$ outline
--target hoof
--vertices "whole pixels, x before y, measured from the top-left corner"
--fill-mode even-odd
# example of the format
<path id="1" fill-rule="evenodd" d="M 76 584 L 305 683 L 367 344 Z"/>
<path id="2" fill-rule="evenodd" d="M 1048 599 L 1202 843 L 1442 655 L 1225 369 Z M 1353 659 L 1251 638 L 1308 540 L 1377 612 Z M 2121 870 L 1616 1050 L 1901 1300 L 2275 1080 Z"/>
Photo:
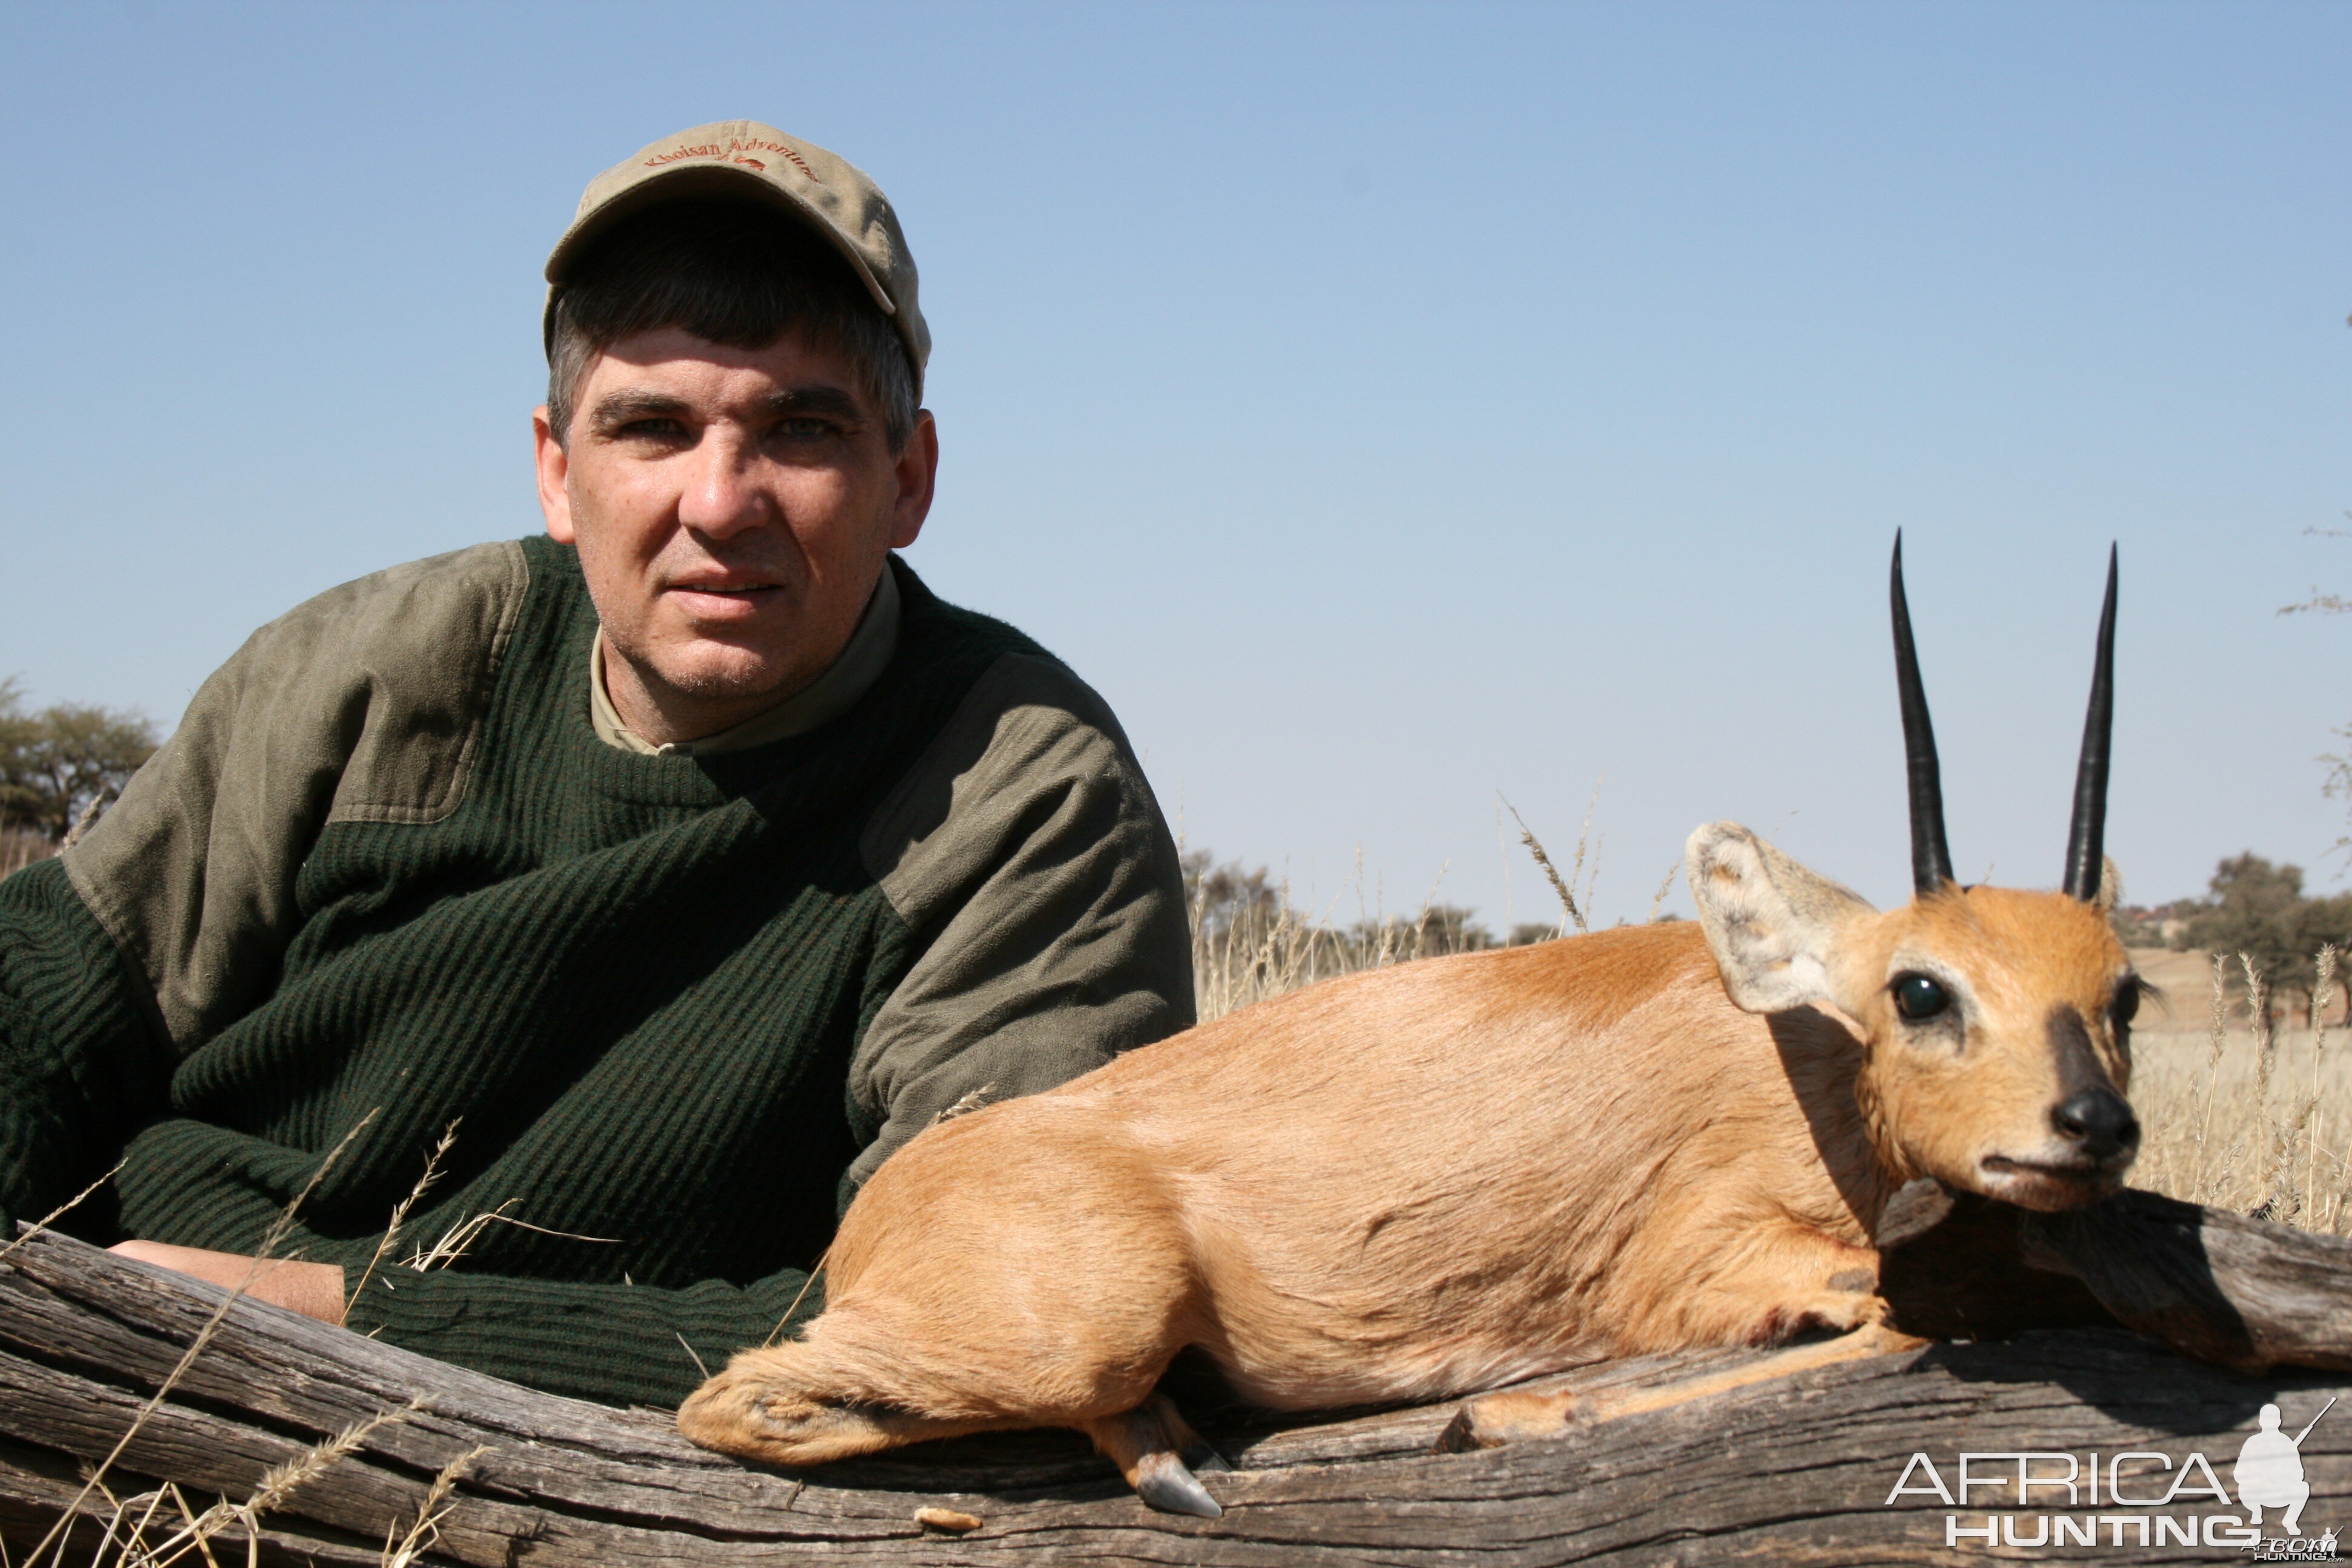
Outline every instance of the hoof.
<path id="1" fill-rule="evenodd" d="M 1465 1406 L 1458 1410 L 1433 1444 L 1432 1452 L 1437 1454 L 1455 1454 L 1477 1451 L 1493 1444 L 1480 1440 L 1469 1409 Z"/>
<path id="2" fill-rule="evenodd" d="M 1223 1510 L 1192 1472 L 1171 1455 L 1155 1455 L 1143 1461 L 1134 1486 L 1139 1497 L 1150 1507 L 1160 1512 L 1212 1519 L 1221 1518 Z"/>
<path id="3" fill-rule="evenodd" d="M 1536 1394 L 1504 1393 L 1466 1401 L 1433 1445 L 1433 1453 L 1465 1453 L 1498 1447 L 1513 1442 L 1560 1436 L 1570 1427 L 1576 1402 L 1570 1394 Z"/>

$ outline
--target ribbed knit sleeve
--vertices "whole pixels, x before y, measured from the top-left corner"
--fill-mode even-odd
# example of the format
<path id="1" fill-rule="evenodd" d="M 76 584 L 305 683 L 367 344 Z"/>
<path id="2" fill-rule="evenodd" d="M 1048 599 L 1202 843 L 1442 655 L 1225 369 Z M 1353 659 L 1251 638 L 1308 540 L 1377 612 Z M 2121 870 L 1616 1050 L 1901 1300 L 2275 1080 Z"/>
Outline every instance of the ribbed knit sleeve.
<path id="1" fill-rule="evenodd" d="M 172 1064 L 127 967 L 108 935 L 76 895 L 60 863 L 51 859 L 0 880 L 0 1225 L 11 1235 L 15 1218 L 37 1219 L 86 1186 L 111 1164 L 129 1133 L 163 1112 Z M 110 1194 L 102 1194 L 92 1209 L 60 1227 L 110 1241 L 97 1218 L 111 1208 Z"/>
<path id="2" fill-rule="evenodd" d="M 372 1277 L 350 1309 L 347 1326 L 424 1354 L 561 1394 L 607 1404 L 674 1407 L 739 1349 L 769 1342 L 787 1318 L 796 1326 L 823 1310 L 822 1282 L 812 1287 L 804 1271 L 785 1270 L 744 1287 L 711 1280 L 679 1289 L 563 1282 L 444 1270 L 427 1273 L 397 1268 Z"/>

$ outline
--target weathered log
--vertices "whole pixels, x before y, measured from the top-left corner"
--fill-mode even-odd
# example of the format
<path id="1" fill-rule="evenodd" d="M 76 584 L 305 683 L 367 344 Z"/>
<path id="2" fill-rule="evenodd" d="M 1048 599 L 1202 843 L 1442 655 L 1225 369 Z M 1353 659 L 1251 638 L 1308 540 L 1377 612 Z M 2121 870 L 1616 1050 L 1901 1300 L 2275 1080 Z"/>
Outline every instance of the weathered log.
<path id="1" fill-rule="evenodd" d="M 2352 1371 L 2352 1242 L 2132 1191 L 2090 1212 L 2032 1216 L 2021 1228 L 2025 1262 L 2078 1279 L 2120 1321 L 2201 1359 L 2256 1373 L 2277 1365 Z"/>
<path id="2" fill-rule="evenodd" d="M 1718 1562 L 1752 1552 L 1795 1563 L 1964 1562 L 1980 1549 L 1947 1543 L 1948 1514 L 1972 1529 L 2016 1506 L 1950 1508 L 1916 1489 L 1888 1504 L 1911 1453 L 1925 1452 L 1950 1478 L 1958 1453 L 2141 1451 L 2132 1474 L 2202 1451 L 2224 1475 L 2262 1403 L 2282 1402 L 2298 1424 L 2346 1384 L 2321 1375 L 2242 1373 L 2188 1361 L 2119 1328 L 2029 1332 L 2006 1342 L 1949 1343 L 1778 1381 L 1580 1429 L 1564 1438 L 1454 1457 L 1428 1452 L 1453 1405 L 1280 1425 L 1234 1415 L 1201 1423 L 1237 1468 L 1211 1482 L 1228 1511 L 1217 1521 L 1151 1514 L 1076 1436 L 1042 1432 L 961 1440 L 799 1475 L 760 1470 L 690 1447 L 662 1412 L 612 1410 L 536 1393 L 242 1300 L 109 1478 L 118 1498 L 169 1477 L 194 1505 L 248 1495 L 261 1474 L 329 1433 L 423 1398 L 425 1407 L 375 1430 L 267 1521 L 265 1561 L 374 1563 L 387 1531 L 415 1521 L 432 1475 L 471 1448 L 436 1548 L 439 1560 L 486 1564 L 765 1563 L 784 1552 L 822 1560 L 964 1564 L 1024 1556 L 1180 1563 Z M 219 1291 L 45 1235 L 0 1265 L 0 1532 L 19 1555 L 81 1489 L 75 1467 L 107 1454 L 220 1302 Z M 2304 1529 L 2352 1527 L 2352 1420 L 2329 1417 L 2304 1443 L 2314 1497 Z M 2212 1224 L 2206 1255 L 2242 1258 L 2263 1279 L 2262 1247 L 2286 1247 L 2300 1300 L 2352 1278 L 2296 1241 Z M 1668 1381 L 1765 1352 L 1709 1352 L 1590 1366 L 1549 1381 L 1595 1389 Z M 2213 1561 L 2215 1548 L 2168 1545 L 2159 1538 L 2100 1551 L 2116 1562 Z M 916 1520 L 926 1508 L 978 1517 L 970 1533 L 937 1533 Z M 2019 1218 L 1977 1214 L 1973 1222 L 2024 1247 Z M 1984 1245 L 1947 1239 L 1949 1254 L 1984 1259 Z M 2105 1254 L 2064 1237 L 2069 1259 Z M 2197 1514 L 2189 1504 L 2122 1514 Z"/>
<path id="3" fill-rule="evenodd" d="M 1935 1338 L 1992 1338 L 2031 1328 L 2121 1326 L 2136 1329 L 2194 1358 L 2253 1373 L 2282 1366 L 2352 1371 L 2352 1242 L 2134 1190 L 2081 1210 L 2041 1215 L 1920 1181 L 1899 1193 L 1880 1229 L 1881 1286 L 1898 1328 Z"/>
<path id="4" fill-rule="evenodd" d="M 2032 1266 L 2026 1258 L 2026 1211 L 1920 1180 L 1902 1189 L 1890 1204 L 1875 1238 L 1881 1251 L 1879 1293 L 1888 1302 L 1892 1325 L 1908 1333 L 1941 1340 L 1993 1340 L 2032 1329 L 2120 1326 L 2120 1321 L 2083 1282 L 2070 1275 Z"/>

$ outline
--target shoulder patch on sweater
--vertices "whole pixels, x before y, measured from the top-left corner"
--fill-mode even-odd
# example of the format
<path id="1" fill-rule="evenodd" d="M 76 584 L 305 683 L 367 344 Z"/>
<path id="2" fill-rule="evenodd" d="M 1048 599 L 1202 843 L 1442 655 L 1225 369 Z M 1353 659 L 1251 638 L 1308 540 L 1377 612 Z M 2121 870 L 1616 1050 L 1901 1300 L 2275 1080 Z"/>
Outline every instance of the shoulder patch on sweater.
<path id="1" fill-rule="evenodd" d="M 864 859 L 903 919 L 919 927 L 928 909 L 961 889 L 999 847 L 1009 824 L 995 818 L 1024 815 L 1038 801 L 1083 782 L 1135 773 L 1123 735 L 1103 700 L 1060 662 L 1042 655 L 1006 653 L 990 664 L 920 758 L 869 820 L 860 845 Z"/>
<path id="2" fill-rule="evenodd" d="M 500 660 L 523 599 L 529 574 L 520 543 L 489 543 L 379 572 L 321 594 L 257 631 L 198 691 L 171 739 L 132 780 L 119 802 L 63 859 L 76 891 L 153 987 L 165 1027 L 179 1048 L 189 1049 L 264 993 L 299 920 L 293 889 L 304 856 L 329 821 L 430 823 L 445 819 L 463 800 Z"/>
<path id="3" fill-rule="evenodd" d="M 444 819 L 462 803 L 499 670 L 528 584 L 528 567 L 519 544 L 504 541 L 375 574 L 316 598 L 281 620 L 316 627 L 316 652 L 329 680 L 341 679 L 345 703 L 358 698 L 366 703 L 362 728 L 335 792 L 327 821 L 433 822 Z"/>

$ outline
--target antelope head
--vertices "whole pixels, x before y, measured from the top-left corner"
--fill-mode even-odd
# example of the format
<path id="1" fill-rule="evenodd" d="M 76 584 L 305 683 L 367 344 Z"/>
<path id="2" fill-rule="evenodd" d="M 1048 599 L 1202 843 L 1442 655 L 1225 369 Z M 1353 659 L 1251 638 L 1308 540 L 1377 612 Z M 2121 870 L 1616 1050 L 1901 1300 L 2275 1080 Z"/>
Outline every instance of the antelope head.
<path id="1" fill-rule="evenodd" d="M 2053 893 L 1957 884 L 1945 836 L 1937 752 L 1911 636 L 1897 536 L 1891 583 L 1894 633 L 1908 765 L 1916 897 L 1905 907 L 1881 912 L 1847 889 L 1808 870 L 1735 823 L 1706 825 L 1689 838 L 1687 874 L 1706 935 L 1732 1002 L 1753 1013 L 1811 1006 L 1834 1008 L 1857 1026 L 1864 1046 L 1855 1094 L 1874 1152 L 1896 1182 L 1929 1175 L 1949 1186 L 2045 1212 L 2092 1203 L 2116 1191 L 2137 1151 L 2140 1129 L 2125 1097 L 2130 1070 L 2128 1026 L 2144 986 L 2106 919 L 2102 845 L 2111 729 L 2116 562 L 2111 556 L 2062 890 Z"/>

